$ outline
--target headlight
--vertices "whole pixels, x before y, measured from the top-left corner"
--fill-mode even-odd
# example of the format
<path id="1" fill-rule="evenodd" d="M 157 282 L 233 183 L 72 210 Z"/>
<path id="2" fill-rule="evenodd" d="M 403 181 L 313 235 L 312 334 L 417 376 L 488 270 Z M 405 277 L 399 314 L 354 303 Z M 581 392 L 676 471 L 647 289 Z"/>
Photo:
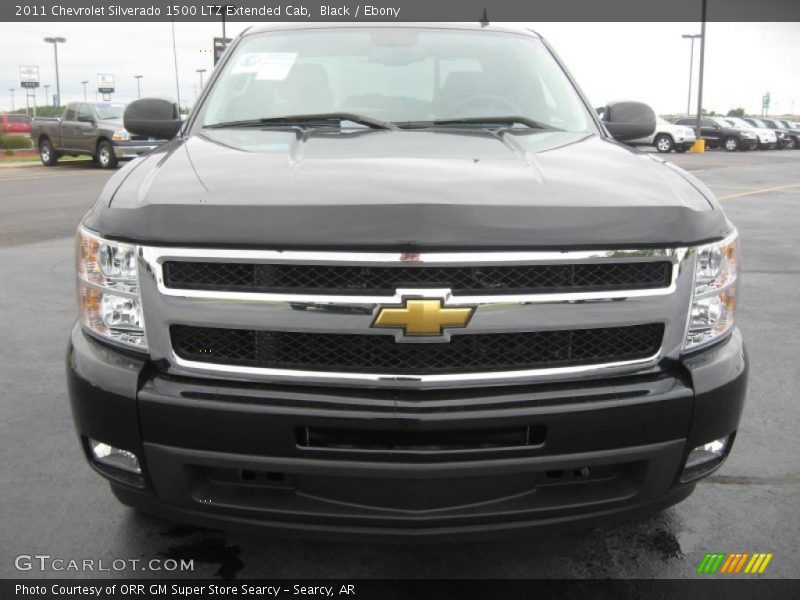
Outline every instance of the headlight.
<path id="1" fill-rule="evenodd" d="M 112 141 L 130 141 L 130 135 L 128 131 L 124 129 L 115 131 L 112 137 Z"/>
<path id="2" fill-rule="evenodd" d="M 690 350 L 711 343 L 730 331 L 734 324 L 734 317 L 736 298 L 736 286 L 738 270 L 738 232 L 720 242 L 697 247 L 693 297 L 692 304 L 688 319 L 687 333 L 684 348 Z"/>
<path id="3" fill-rule="evenodd" d="M 136 246 L 103 239 L 80 226 L 76 242 L 76 254 L 78 282 L 78 298 L 82 325 L 91 333 L 114 342 L 141 350 L 147 350 L 144 319 L 139 295 L 136 256 Z"/>

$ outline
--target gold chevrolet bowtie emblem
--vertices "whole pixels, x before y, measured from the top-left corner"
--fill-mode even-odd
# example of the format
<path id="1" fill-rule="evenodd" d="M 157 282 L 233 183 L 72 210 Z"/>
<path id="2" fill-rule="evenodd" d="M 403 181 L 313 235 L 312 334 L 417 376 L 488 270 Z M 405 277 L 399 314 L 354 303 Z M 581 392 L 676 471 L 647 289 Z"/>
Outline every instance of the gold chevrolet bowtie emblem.
<path id="1" fill-rule="evenodd" d="M 407 299 L 402 307 L 393 308 L 381 307 L 372 327 L 387 328 L 403 328 L 405 335 L 413 336 L 443 336 L 443 329 L 447 327 L 465 327 L 473 314 L 475 308 L 469 307 L 465 308 L 443 307 L 441 299 Z"/>

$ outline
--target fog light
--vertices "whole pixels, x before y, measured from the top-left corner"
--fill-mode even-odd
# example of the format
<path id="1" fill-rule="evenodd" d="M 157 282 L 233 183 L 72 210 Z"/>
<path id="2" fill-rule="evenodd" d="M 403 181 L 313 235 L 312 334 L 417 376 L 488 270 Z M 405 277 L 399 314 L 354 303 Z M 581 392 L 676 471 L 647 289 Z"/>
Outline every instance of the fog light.
<path id="1" fill-rule="evenodd" d="M 141 470 L 138 458 L 133 452 L 111 446 L 106 444 L 89 438 L 89 445 L 94 459 L 99 463 L 110 466 L 129 472 L 141 475 Z"/>
<path id="2" fill-rule="evenodd" d="M 725 437 L 712 441 L 697 447 L 692 450 L 687 458 L 681 478 L 683 482 L 689 481 L 705 475 L 721 463 L 728 451 L 730 435 Z"/>

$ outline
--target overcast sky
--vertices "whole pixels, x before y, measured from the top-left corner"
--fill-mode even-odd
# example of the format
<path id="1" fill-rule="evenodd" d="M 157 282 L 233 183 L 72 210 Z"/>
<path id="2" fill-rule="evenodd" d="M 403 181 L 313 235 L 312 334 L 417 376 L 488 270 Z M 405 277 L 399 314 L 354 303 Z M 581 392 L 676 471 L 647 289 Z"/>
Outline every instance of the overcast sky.
<path id="1" fill-rule="evenodd" d="M 0 23 L 0 110 L 11 108 L 10 88 L 15 88 L 15 107 L 24 106 L 25 96 L 19 85 L 19 65 L 39 65 L 42 85 L 51 84 L 50 94 L 55 93 L 55 75 L 52 45 L 42 42 L 44 36 L 64 36 L 68 43 L 59 46 L 59 62 L 63 102 L 83 99 L 81 80 L 88 80 L 89 99 L 94 100 L 98 73 L 114 73 L 116 83 L 115 101 L 128 101 L 136 98 L 135 74 L 142 74 L 142 95 L 176 96 L 170 22 L 146 23 Z M 646 101 L 660 114 L 684 112 L 687 102 L 690 41 L 681 38 L 682 34 L 699 33 L 699 23 L 533 23 L 529 24 L 551 42 L 594 105 L 600 105 L 612 99 L 632 99 Z M 749 113 L 760 113 L 761 96 L 769 90 L 772 98 L 771 114 L 800 112 L 800 23 L 710 23 L 707 28 L 705 109 L 723 112 L 742 105 Z M 212 37 L 221 35 L 220 23 L 180 23 L 175 24 L 181 100 L 184 105 L 194 101 L 199 80 L 196 69 L 213 68 Z M 231 37 L 250 24 L 228 22 L 227 33 Z M 695 64 L 692 104 L 696 106 L 697 68 Z M 44 89 L 39 89 L 37 103 L 44 103 Z M 699 43 L 695 42 L 695 60 L 699 53 Z"/>

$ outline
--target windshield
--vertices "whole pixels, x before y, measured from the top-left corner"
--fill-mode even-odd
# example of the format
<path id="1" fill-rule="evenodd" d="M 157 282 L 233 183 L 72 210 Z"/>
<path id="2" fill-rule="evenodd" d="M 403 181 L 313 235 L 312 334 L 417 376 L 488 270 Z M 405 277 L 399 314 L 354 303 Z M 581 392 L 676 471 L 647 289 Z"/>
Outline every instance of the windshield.
<path id="1" fill-rule="evenodd" d="M 123 105 L 95 104 L 95 110 L 99 120 L 107 120 L 120 119 L 123 117 L 124 107 Z"/>
<path id="2" fill-rule="evenodd" d="M 736 128 L 751 129 L 752 125 L 737 117 L 728 117 L 726 120 L 730 123 Z"/>
<path id="3" fill-rule="evenodd" d="M 198 120 L 205 126 L 299 115 L 351 114 L 382 122 L 423 124 L 446 120 L 516 116 L 552 128 L 580 132 L 589 130 L 590 120 L 578 94 L 545 46 L 535 37 L 507 33 L 437 29 L 360 28 L 356 29 L 283 31 L 258 34 L 244 38 L 226 64 Z"/>

